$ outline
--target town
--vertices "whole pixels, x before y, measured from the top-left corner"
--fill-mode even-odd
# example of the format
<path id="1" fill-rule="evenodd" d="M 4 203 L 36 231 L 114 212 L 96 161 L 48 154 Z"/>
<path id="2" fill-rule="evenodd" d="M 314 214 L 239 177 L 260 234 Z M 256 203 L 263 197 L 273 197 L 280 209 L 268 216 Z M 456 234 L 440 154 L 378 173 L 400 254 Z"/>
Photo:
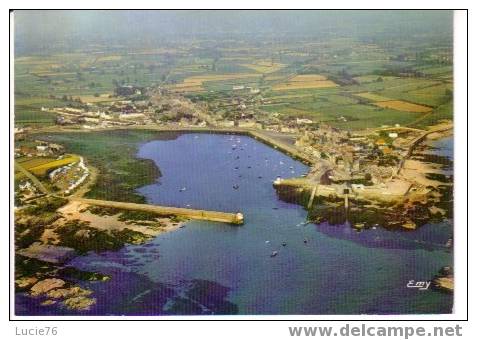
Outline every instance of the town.
<path id="1" fill-rule="evenodd" d="M 224 12 L 105 11 L 101 12 L 19 12 L 15 36 L 12 169 L 14 198 L 15 309 L 21 315 L 156 315 L 297 314 L 439 314 L 452 312 L 454 287 L 453 250 L 454 186 L 453 157 L 454 99 L 452 13 L 448 11 L 341 13 L 326 11 L 268 13 L 249 11 L 235 17 Z M 50 44 L 39 44 L 25 35 L 24 26 L 45 40 L 58 22 L 75 22 L 75 33 Z M 104 38 L 81 35 L 86 21 Z M 144 28 L 139 35 L 123 22 Z M 425 290 L 409 282 L 426 283 Z M 144 23 L 158 25 L 154 30 Z"/>

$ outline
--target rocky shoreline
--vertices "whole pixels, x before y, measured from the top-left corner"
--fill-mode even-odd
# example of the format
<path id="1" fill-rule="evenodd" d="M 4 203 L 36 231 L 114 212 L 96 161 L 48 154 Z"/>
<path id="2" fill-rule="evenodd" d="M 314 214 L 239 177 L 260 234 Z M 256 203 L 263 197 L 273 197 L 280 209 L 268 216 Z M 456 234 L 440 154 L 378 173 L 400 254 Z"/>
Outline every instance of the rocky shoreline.
<path id="1" fill-rule="evenodd" d="M 45 197 L 37 201 L 34 206 L 16 211 L 15 222 L 16 255 L 15 260 L 15 291 L 41 300 L 40 305 L 45 306 L 57 305 L 70 310 L 85 311 L 90 309 L 96 302 L 94 291 L 83 287 L 81 282 L 103 282 L 111 278 L 101 273 L 81 271 L 67 265 L 72 258 L 92 252 L 116 251 L 128 244 L 142 244 L 161 233 L 177 229 L 183 225 L 183 221 L 173 217 L 158 216 L 154 214 L 83 205 L 57 198 Z"/>
<path id="2" fill-rule="evenodd" d="M 352 227 L 359 230 L 377 226 L 389 229 L 414 230 L 427 223 L 432 222 L 436 223 L 453 218 L 453 176 L 447 172 L 453 167 L 453 161 L 446 157 L 432 154 L 426 152 L 432 146 L 425 145 L 417 147 L 408 161 L 413 166 L 405 165 L 402 175 L 421 191 L 428 192 L 424 195 L 412 193 L 412 186 L 408 193 L 400 197 L 387 197 L 386 195 L 367 197 L 350 194 L 348 198 L 348 208 L 344 208 L 344 197 L 330 190 L 327 196 L 326 191 L 326 186 L 321 185 L 322 189 L 320 195 L 316 195 L 310 205 L 310 198 L 314 193 L 314 184 L 303 179 L 303 184 L 288 185 L 287 181 L 279 181 L 275 186 L 277 194 L 281 200 L 304 206 L 308 211 L 308 220 L 318 224 L 326 221 L 331 224 L 342 224 L 348 221 Z"/>

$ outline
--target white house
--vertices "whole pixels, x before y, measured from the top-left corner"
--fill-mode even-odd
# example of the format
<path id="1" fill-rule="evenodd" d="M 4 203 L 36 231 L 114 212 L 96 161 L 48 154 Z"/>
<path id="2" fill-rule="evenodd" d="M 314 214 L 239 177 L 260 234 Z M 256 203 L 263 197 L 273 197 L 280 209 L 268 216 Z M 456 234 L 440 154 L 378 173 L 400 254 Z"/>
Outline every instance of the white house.
<path id="1" fill-rule="evenodd" d="M 304 119 L 300 118 L 297 118 L 296 121 L 296 123 L 300 125 L 305 124 L 313 124 L 313 121 L 309 119 L 303 118 Z"/>

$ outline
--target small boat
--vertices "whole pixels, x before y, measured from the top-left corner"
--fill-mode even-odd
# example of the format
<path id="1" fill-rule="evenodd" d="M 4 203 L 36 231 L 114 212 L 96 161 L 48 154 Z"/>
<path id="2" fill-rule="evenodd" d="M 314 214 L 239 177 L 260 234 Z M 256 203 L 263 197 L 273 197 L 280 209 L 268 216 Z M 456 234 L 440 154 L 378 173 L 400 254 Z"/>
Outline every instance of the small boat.
<path id="1" fill-rule="evenodd" d="M 362 229 L 365 225 L 364 223 L 356 223 L 355 222 L 354 227 L 358 229 Z"/>
<path id="2" fill-rule="evenodd" d="M 274 257 L 278 255 L 278 251 L 273 251 L 270 256 L 270 257 Z"/>
<path id="3" fill-rule="evenodd" d="M 233 185 L 233 189 L 237 190 L 239 187 L 238 185 Z"/>
<path id="4" fill-rule="evenodd" d="M 282 246 L 286 247 L 285 246 L 288 244 L 286 242 L 282 242 Z"/>
<path id="5" fill-rule="evenodd" d="M 306 239 L 304 239 L 304 243 L 307 244 L 308 242 L 308 240 Z"/>
<path id="6" fill-rule="evenodd" d="M 271 242 L 268 240 L 265 241 L 266 245 L 267 244 Z"/>
<path id="7" fill-rule="evenodd" d="M 186 187 L 182 187 L 184 188 L 179 189 L 179 193 L 180 192 L 186 191 Z"/>

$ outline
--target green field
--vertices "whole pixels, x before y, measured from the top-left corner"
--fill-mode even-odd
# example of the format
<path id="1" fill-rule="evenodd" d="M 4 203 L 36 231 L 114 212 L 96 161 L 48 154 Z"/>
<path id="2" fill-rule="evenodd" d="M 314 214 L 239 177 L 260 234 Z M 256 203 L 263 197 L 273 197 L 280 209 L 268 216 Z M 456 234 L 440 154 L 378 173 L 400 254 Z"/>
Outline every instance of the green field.
<path id="1" fill-rule="evenodd" d="M 100 171 L 95 185 L 85 196 L 89 198 L 145 203 L 144 197 L 136 193 L 135 189 L 154 182 L 160 175 L 160 171 L 151 160 L 138 159 L 135 157 L 139 144 L 151 139 L 175 138 L 176 134 L 159 133 L 151 131 L 139 131 L 135 130 L 119 131 L 62 133 L 51 133 L 47 135 L 36 135 L 31 138 L 47 140 L 64 145 L 67 152 L 80 154 L 91 164 Z"/>
<path id="2" fill-rule="evenodd" d="M 39 111 L 42 106 L 63 106 L 78 103 L 78 99 L 98 105 L 106 105 L 117 84 L 131 84 L 143 87 L 159 85 L 169 89 L 178 89 L 175 95 L 191 97 L 196 101 L 225 107 L 234 98 L 247 102 L 247 108 L 261 114 L 278 112 L 284 117 L 304 116 L 348 129 L 394 123 L 407 124 L 420 119 L 421 124 L 437 121 L 439 117 L 450 117 L 452 113 L 449 104 L 452 100 L 452 65 L 449 59 L 451 48 L 444 44 L 440 50 L 431 44 L 418 44 L 412 39 L 400 41 L 398 46 L 384 42 L 365 42 L 348 37 L 344 38 L 330 38 L 325 41 L 288 41 L 280 45 L 268 44 L 260 46 L 242 41 L 226 41 L 215 47 L 199 40 L 174 46 L 138 49 L 133 52 L 103 48 L 99 53 L 80 52 L 31 56 L 18 58 L 15 62 L 15 122 L 23 127 L 54 124 L 54 114 Z M 282 86 L 279 92 L 272 89 L 300 75 L 322 75 L 339 86 L 328 88 L 287 88 Z M 394 110 L 372 107 L 371 103 L 384 100 L 400 101 L 431 107 L 434 111 L 432 119 L 424 112 L 417 116 L 413 112 L 399 111 L 405 108 L 394 105 Z M 235 84 L 260 89 L 260 95 L 252 95 L 249 90 L 233 91 Z M 193 77 L 205 80 L 201 83 L 192 81 L 190 86 L 179 86 Z M 226 75 L 243 75 L 234 79 Z"/>

